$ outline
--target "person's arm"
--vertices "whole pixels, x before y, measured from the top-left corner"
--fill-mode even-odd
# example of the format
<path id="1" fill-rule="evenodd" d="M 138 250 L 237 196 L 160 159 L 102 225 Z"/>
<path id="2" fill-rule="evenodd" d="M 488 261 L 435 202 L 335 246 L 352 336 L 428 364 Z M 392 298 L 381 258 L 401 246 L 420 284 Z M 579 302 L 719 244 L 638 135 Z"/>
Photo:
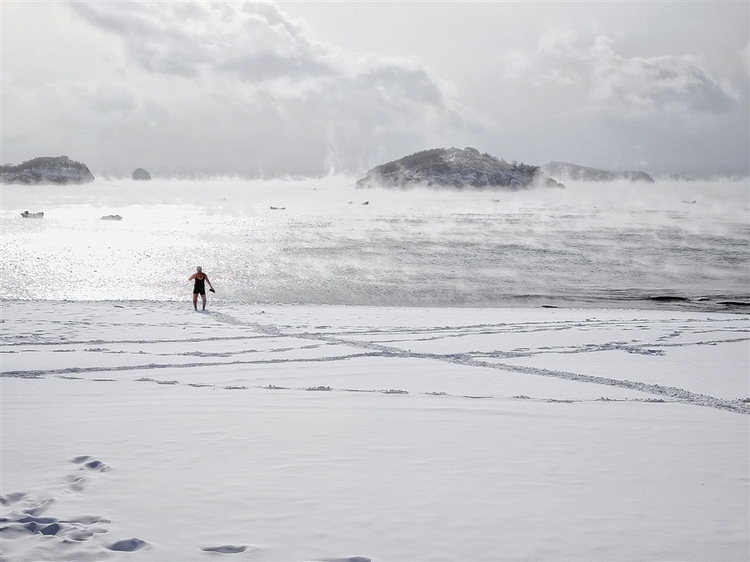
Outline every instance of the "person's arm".
<path id="1" fill-rule="evenodd" d="M 207 275 L 204 274 L 205 281 L 207 282 L 211 290 L 213 290 L 213 287 Z"/>
<path id="2" fill-rule="evenodd" d="M 196 278 L 196 274 L 194 273 L 195 274 L 191 275 L 189 279 L 188 280 L 188 281 L 193 280 Z"/>

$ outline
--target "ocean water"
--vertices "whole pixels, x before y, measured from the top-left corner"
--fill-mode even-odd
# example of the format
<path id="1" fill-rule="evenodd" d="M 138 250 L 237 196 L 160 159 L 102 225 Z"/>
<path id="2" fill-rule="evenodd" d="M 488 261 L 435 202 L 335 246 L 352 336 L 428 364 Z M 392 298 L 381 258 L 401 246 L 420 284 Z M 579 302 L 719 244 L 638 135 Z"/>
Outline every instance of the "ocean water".
<path id="1" fill-rule="evenodd" d="M 207 180 L 100 180 L 84 186 L 1 186 L 0 298 L 27 300 L 189 300 L 193 285 L 186 280 L 200 264 L 217 289 L 210 302 L 423 306 L 595 306 L 668 307 L 747 311 L 750 303 L 750 187 L 747 182 L 570 184 L 564 189 L 539 189 L 522 192 L 420 189 L 400 190 L 354 188 L 354 178 L 335 175 L 321 179 L 249 180 L 222 178 Z M 43 219 L 21 218 L 24 211 L 45 212 Z M 111 213 L 123 216 L 121 221 L 100 220 Z"/>

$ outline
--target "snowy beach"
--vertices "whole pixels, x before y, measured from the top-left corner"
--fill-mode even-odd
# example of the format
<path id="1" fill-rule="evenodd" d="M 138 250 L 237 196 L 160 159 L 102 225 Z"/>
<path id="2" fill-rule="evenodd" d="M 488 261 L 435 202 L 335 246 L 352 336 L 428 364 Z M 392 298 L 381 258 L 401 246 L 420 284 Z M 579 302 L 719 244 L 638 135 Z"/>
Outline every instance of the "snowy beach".
<path id="1" fill-rule="evenodd" d="M 748 317 L 740 315 L 624 310 L 375 308 L 370 307 L 225 305 L 197 314 L 184 303 L 134 302 L 4 302 L 2 308 L 2 556 L 8 560 L 202 560 L 221 555 L 250 560 L 329 560 L 356 557 L 383 560 L 742 560 L 748 557 Z"/>
<path id="2" fill-rule="evenodd" d="M 0 1 L 0 562 L 83 561 L 183 562 L 221 560 L 333 562 L 750 562 L 750 2 L 737 1 L 262 1 Z"/>
<path id="3" fill-rule="evenodd" d="M 480 192 L 357 190 L 344 178 L 333 176 L 317 180 L 105 181 L 75 188 L 4 186 L 2 199 L 1 404 L 0 554 L 4 560 L 198 560 L 222 557 L 257 560 L 748 560 L 750 341 L 746 183 L 568 186 L 564 191 Z M 188 277 L 200 263 L 217 288 L 204 314 L 192 310 Z M 43 219 L 20 218 L 23 210 L 46 212 Z M 122 221 L 100 220 L 116 213 Z"/>

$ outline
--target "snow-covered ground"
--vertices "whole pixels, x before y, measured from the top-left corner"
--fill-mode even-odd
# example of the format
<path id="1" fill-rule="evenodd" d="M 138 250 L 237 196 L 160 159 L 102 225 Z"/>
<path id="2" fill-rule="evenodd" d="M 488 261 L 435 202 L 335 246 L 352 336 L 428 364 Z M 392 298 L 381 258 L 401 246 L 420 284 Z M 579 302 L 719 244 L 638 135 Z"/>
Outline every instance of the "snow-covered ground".
<path id="1" fill-rule="evenodd" d="M 750 322 L 747 316 L 712 313 L 632 310 L 399 308 L 324 306 L 268 306 L 210 303 L 208 313 L 195 313 L 188 302 L 2 302 L 0 556 L 4 560 L 206 560 L 224 557 L 241 560 L 442 560 L 749 560 Z"/>

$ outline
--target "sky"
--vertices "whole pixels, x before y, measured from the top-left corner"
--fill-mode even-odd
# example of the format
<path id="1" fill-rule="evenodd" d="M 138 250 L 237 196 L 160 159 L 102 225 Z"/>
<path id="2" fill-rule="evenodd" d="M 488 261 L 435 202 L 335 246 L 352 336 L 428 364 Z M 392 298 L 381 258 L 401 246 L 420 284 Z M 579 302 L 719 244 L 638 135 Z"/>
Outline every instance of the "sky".
<path id="1" fill-rule="evenodd" d="M 746 176 L 750 171 L 750 4 L 746 1 L 608 1 L 408 2 L 388 1 L 224 3 L 220 2 L 0 1 L 2 100 L 0 162 L 13 165 L 38 156 L 64 155 L 87 164 L 96 176 L 127 177 L 139 166 L 158 176 L 251 176 L 344 174 L 360 175 L 375 166 L 427 148 L 471 146 L 505 160 L 538 165 L 555 160 L 610 170 L 641 170 L 658 177 L 679 173 Z"/>

